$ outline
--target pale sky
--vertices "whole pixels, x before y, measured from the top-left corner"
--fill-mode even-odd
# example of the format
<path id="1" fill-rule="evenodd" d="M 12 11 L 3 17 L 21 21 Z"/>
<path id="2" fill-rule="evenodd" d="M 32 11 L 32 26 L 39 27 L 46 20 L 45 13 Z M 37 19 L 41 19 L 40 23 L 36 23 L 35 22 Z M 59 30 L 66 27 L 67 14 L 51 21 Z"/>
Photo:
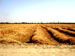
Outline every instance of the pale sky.
<path id="1" fill-rule="evenodd" d="M 75 22 L 75 0 L 0 0 L 0 22 Z"/>

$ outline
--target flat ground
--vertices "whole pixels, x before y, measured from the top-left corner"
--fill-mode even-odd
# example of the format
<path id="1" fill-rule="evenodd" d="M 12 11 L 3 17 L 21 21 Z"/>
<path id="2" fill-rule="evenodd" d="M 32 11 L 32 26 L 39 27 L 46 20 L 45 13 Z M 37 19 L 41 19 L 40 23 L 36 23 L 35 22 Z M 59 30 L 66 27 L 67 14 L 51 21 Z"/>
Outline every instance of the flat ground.
<path id="1" fill-rule="evenodd" d="M 27 45 L 15 45 L 17 44 L 11 45 L 5 45 L 1 44 L 0 47 L 0 56 L 75 56 L 75 46 L 74 45 L 70 46 L 72 45 L 56 45 L 58 46 L 50 45 L 35 45 L 31 44 Z M 2 46 L 2 47 L 1 48 L 1 46 Z"/>
<path id="2" fill-rule="evenodd" d="M 75 56 L 75 24 L 0 24 L 0 56 Z"/>

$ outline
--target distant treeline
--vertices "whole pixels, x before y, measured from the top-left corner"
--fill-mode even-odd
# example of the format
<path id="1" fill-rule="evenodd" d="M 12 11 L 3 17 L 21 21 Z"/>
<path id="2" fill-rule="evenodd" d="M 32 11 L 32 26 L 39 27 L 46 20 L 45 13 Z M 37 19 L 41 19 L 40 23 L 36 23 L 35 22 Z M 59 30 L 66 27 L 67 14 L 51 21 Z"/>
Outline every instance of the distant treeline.
<path id="1" fill-rule="evenodd" d="M 71 22 L 72 23 L 68 23 L 66 22 L 67 23 L 63 22 L 49 22 L 43 23 L 45 22 L 12 22 L 14 23 L 10 22 L 0 22 L 0 24 L 75 24 L 75 23 Z"/>

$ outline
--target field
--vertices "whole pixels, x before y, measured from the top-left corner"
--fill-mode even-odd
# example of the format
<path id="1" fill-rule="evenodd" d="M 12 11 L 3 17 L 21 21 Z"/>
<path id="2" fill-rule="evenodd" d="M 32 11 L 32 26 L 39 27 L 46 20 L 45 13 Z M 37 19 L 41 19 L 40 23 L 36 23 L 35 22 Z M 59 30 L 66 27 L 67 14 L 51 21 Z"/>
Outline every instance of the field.
<path id="1" fill-rule="evenodd" d="M 74 56 L 75 54 L 75 24 L 0 24 L 0 56 L 22 56 L 20 55 L 24 56 L 22 55 L 25 54 L 29 56 L 28 53 L 30 53 L 30 56 L 34 54 L 37 56 L 40 56 L 38 55 L 43 56 L 41 55 L 45 56 L 49 56 L 49 55 L 53 56 L 57 55 L 58 56 L 60 55 L 65 56 Z"/>

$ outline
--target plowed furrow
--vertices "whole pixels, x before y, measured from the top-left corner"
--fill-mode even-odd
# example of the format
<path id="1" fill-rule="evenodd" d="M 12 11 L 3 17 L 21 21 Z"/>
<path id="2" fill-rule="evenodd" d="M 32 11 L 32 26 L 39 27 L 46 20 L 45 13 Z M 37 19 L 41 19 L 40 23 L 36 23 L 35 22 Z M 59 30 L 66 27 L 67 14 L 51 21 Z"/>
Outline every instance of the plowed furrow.
<path id="1" fill-rule="evenodd" d="M 53 36 L 58 39 L 62 42 L 64 42 L 68 40 L 70 38 L 65 35 L 66 34 L 61 33 L 58 31 L 48 27 L 47 28 L 51 33 L 52 31 Z"/>
<path id="2" fill-rule="evenodd" d="M 64 42 L 64 43 L 68 42 L 70 44 L 75 44 L 75 38 L 73 37 L 60 32 L 51 28 L 49 28 L 47 27 L 48 30 L 53 33 L 53 36 L 58 39 L 59 39 L 60 42 Z"/>
<path id="3" fill-rule="evenodd" d="M 59 27 L 60 28 L 56 28 L 57 30 L 64 33 L 75 37 L 75 32 L 73 31 L 68 30 L 64 29 L 63 29 Z"/>
<path id="4" fill-rule="evenodd" d="M 46 30 L 47 29 L 45 29 L 40 26 L 38 26 L 36 31 L 33 37 L 32 36 L 32 41 L 33 41 L 44 44 L 58 44 L 58 43 L 55 39 L 54 41 L 54 37 L 53 39 Z"/>
<path id="5" fill-rule="evenodd" d="M 70 25 L 72 24 L 0 24 L 0 43 L 9 43 L 7 44 L 12 43 L 16 43 L 20 44 L 29 43 L 35 43 L 48 44 L 52 44 L 50 45 L 54 44 L 56 45 L 59 44 L 73 44 L 71 45 L 75 44 L 75 29 L 74 24 Z"/>
<path id="6" fill-rule="evenodd" d="M 71 31 L 74 31 L 75 33 L 75 28 L 69 27 L 70 28 L 65 28 Z"/>
<path id="7" fill-rule="evenodd" d="M 75 33 L 75 30 L 73 29 L 68 29 L 66 30 L 74 31 Z"/>

